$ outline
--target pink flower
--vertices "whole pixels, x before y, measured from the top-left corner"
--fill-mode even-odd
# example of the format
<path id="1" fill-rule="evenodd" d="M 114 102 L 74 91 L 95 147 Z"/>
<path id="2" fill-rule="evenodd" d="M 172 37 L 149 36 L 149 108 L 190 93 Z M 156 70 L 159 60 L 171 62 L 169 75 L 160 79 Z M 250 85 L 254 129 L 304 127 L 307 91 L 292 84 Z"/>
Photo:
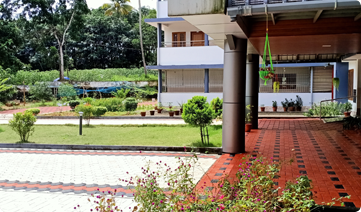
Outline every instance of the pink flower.
<path id="1" fill-rule="evenodd" d="M 224 195 L 221 195 L 219 199 L 223 199 L 224 197 Z"/>

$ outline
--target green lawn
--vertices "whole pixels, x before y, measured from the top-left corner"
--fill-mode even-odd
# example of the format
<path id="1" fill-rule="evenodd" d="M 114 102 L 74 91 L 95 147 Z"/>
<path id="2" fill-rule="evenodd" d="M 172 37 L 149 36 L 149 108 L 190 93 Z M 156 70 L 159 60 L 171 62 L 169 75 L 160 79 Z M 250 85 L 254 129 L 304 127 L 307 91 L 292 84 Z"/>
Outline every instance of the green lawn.
<path id="1" fill-rule="evenodd" d="M 188 126 L 138 126 L 92 126 L 83 128 L 83 136 L 78 136 L 79 128 L 77 125 L 49 126 L 36 125 L 34 134 L 30 137 L 29 141 L 39 144 L 64 144 L 87 145 L 116 145 L 159 146 L 202 146 L 200 139 L 200 132 L 199 128 L 195 128 Z M 19 136 L 6 125 L 0 125 L 0 143 L 15 143 L 19 141 Z M 221 147 L 222 143 L 222 126 L 209 126 L 210 142 L 210 146 L 217 147 Z"/>

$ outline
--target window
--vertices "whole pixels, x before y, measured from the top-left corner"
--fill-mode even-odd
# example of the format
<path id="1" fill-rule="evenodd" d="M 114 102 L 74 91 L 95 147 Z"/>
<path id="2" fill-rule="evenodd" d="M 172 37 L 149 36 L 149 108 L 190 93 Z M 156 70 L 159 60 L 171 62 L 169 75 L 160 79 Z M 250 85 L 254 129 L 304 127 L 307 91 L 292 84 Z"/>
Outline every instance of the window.
<path id="1" fill-rule="evenodd" d="M 348 96 L 350 97 L 349 99 L 349 100 L 353 100 L 353 97 L 350 96 L 353 96 L 354 95 L 353 91 L 354 87 L 354 71 L 352 68 L 350 71 L 349 69 L 348 76 Z"/>
<path id="2" fill-rule="evenodd" d="M 314 67 L 313 78 L 313 93 L 317 93 L 332 92 L 332 78 L 333 66 L 329 66 L 331 67 Z"/>
<path id="3" fill-rule="evenodd" d="M 191 32 L 191 46 L 204 46 L 204 42 L 205 34 L 202 32 Z"/>
<path id="4" fill-rule="evenodd" d="M 186 45 L 186 32 L 173 32 L 172 35 L 172 47 L 185 47 Z"/>

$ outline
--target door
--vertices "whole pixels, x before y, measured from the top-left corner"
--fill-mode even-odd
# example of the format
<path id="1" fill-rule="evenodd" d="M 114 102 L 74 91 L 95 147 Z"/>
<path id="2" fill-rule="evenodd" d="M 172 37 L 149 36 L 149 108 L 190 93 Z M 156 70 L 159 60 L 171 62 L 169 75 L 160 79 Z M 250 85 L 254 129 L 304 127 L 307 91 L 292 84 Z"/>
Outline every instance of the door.
<path id="1" fill-rule="evenodd" d="M 205 37 L 203 32 L 191 32 L 191 46 L 204 46 L 204 39 Z"/>
<path id="2" fill-rule="evenodd" d="M 173 32 L 172 35 L 172 47 L 185 47 L 186 45 L 186 33 L 184 32 Z"/>

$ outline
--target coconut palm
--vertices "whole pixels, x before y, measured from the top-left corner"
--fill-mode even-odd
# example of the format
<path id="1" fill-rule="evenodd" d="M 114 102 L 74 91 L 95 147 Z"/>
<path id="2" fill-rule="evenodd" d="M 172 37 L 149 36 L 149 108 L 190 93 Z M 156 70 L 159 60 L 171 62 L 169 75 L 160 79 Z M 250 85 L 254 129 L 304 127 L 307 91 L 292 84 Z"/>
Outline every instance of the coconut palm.
<path id="1" fill-rule="evenodd" d="M 103 9 L 107 9 L 104 14 L 109 16 L 114 14 L 120 17 L 120 16 L 129 14 L 133 9 L 133 7 L 127 3 L 131 2 L 129 1 L 131 0 L 111 0 L 112 3 L 109 4 L 107 3 L 102 6 Z"/>
<path id="2" fill-rule="evenodd" d="M 143 43 L 142 26 L 141 24 L 142 24 L 141 6 L 141 0 L 137 1 L 139 2 L 139 25 L 140 41 L 141 49 L 143 64 L 146 77 L 147 75 L 147 71 L 145 58 L 144 54 Z"/>

